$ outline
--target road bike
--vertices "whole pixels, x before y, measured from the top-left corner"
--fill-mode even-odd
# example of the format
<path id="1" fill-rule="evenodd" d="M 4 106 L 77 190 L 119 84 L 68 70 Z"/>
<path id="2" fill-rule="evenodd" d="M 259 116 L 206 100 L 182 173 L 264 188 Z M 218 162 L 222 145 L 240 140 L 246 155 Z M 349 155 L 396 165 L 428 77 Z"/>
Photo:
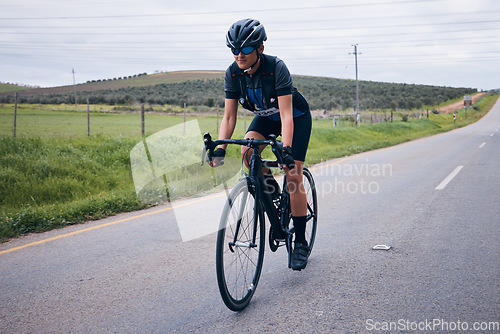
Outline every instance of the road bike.
<path id="1" fill-rule="evenodd" d="M 212 161 L 214 150 L 218 145 L 229 144 L 245 146 L 254 150 L 249 159 L 248 170 L 229 194 L 221 216 L 217 238 L 216 255 L 216 269 L 218 285 L 221 296 L 227 307 L 234 311 L 241 311 L 248 305 L 255 292 L 261 273 L 264 258 L 266 229 L 265 222 L 266 216 L 270 224 L 268 235 L 269 246 L 272 252 L 285 245 L 288 253 L 288 267 L 291 268 L 291 257 L 293 250 L 294 227 L 291 223 L 290 195 L 285 175 L 280 191 L 282 195 L 273 200 L 269 191 L 262 171 L 262 167 L 273 168 L 282 168 L 283 164 L 282 156 L 283 144 L 273 136 L 268 140 L 240 139 L 226 139 L 213 141 L 209 133 L 205 133 L 204 138 L 205 150 L 208 160 Z M 303 179 L 304 189 L 307 199 L 307 214 L 306 237 L 311 252 L 315 240 L 317 225 L 317 195 L 313 177 L 309 170 L 303 167 Z M 274 161 L 262 159 L 260 147 L 269 144 L 276 158 Z"/>

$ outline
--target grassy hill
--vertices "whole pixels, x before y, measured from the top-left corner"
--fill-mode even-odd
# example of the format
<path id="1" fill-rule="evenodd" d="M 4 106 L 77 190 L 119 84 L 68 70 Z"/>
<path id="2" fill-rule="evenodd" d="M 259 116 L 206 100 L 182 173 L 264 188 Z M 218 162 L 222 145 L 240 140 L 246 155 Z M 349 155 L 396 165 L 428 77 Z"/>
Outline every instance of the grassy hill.
<path id="1" fill-rule="evenodd" d="M 77 93 L 86 92 L 92 92 L 106 90 L 115 90 L 130 87 L 137 87 L 152 86 L 160 84 L 167 84 L 184 82 L 194 80 L 216 79 L 224 77 L 224 72 L 220 71 L 179 71 L 175 72 L 169 72 L 147 75 L 146 73 L 125 77 L 121 77 L 109 79 L 101 79 L 89 81 L 81 84 L 46 88 L 29 88 L 13 85 L 5 85 L 10 86 L 18 87 L 19 95 L 24 96 L 56 95 L 63 94 L 73 94 L 76 87 Z M 0 97 L 10 90 L 3 90 L 2 85 L 6 84 L 0 84 Z"/>
<path id="2" fill-rule="evenodd" d="M 18 91 L 22 91 L 27 89 L 27 87 L 22 86 L 13 84 L 1 83 L 0 84 L 0 93 L 9 93 Z"/>
<path id="3" fill-rule="evenodd" d="M 141 74 L 124 78 L 117 78 L 106 80 L 95 80 L 82 84 L 49 88 L 26 89 L 19 91 L 20 102 L 36 104 L 69 104 L 74 103 L 74 89 L 76 88 L 79 103 L 86 103 L 87 97 L 91 104 L 123 105 L 141 103 L 147 103 L 151 105 L 201 105 L 212 107 L 216 105 L 223 106 L 224 102 L 224 71 L 181 71 L 155 74 L 149 75 Z M 428 108 L 450 100 L 461 98 L 465 95 L 476 93 L 476 89 L 466 88 L 441 87 L 437 86 L 360 81 L 359 85 L 360 95 L 360 106 L 361 110 L 376 109 L 411 109 Z M 294 76 L 294 84 L 307 99 L 312 109 L 342 110 L 355 108 L 355 81 L 351 80 L 320 77 Z M 0 103 L 13 103 L 13 97 L 12 92 L 0 93 Z"/>

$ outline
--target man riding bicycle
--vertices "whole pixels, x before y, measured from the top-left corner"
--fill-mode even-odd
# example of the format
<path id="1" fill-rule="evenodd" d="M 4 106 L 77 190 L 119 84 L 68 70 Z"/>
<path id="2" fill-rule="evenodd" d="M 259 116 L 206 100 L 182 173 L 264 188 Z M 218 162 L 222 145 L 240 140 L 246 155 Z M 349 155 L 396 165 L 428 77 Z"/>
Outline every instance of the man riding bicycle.
<path id="1" fill-rule="evenodd" d="M 254 118 L 247 131 L 245 137 L 260 140 L 270 139 L 269 135 L 282 136 L 284 169 L 290 194 L 290 202 L 295 233 L 294 247 L 291 263 L 292 269 L 300 270 L 306 267 L 309 252 L 309 248 L 305 238 L 307 207 L 307 200 L 303 185 L 303 168 L 310 136 L 312 124 L 309 106 L 305 98 L 293 87 L 292 78 L 284 62 L 279 58 L 263 54 L 264 47 L 263 42 L 268 39 L 264 27 L 258 20 L 245 19 L 232 24 L 226 36 L 226 43 L 233 53 L 235 60 L 228 68 L 225 75 L 225 110 L 219 133 L 219 139 L 230 139 L 234 131 L 237 119 L 238 103 L 255 114 Z M 275 193 L 280 188 L 269 170 L 263 170 L 269 192 Z M 218 166 L 225 155 L 226 145 L 221 145 L 215 152 L 212 167 Z M 251 149 L 242 146 L 242 155 L 245 159 L 251 155 Z"/>

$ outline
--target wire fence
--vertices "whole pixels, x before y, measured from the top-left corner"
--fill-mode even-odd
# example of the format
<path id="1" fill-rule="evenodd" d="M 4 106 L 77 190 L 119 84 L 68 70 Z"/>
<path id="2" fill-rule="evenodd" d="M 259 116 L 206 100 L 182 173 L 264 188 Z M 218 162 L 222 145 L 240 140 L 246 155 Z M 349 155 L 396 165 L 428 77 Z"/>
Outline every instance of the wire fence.
<path id="1" fill-rule="evenodd" d="M 17 93 L 14 105 L 0 105 L 0 135 L 14 137 L 21 135 L 48 137 L 49 136 L 77 136 L 98 134 L 135 136 L 139 135 L 144 136 L 160 130 L 175 123 L 186 122 L 195 118 L 202 118 L 206 120 L 200 123 L 205 124 L 208 130 L 213 133 L 218 133 L 223 117 L 223 107 L 189 106 L 185 103 L 183 108 L 170 109 L 173 107 L 142 104 L 138 105 L 116 106 L 92 105 L 88 103 L 75 106 L 71 105 L 17 105 Z M 401 121 L 406 122 L 430 117 L 432 110 L 412 110 L 396 109 L 394 110 L 363 110 L 356 114 L 353 109 L 345 112 L 321 110 L 312 111 L 312 116 L 315 121 L 314 126 L 326 128 L 357 126 L 376 123 Z M 252 113 L 240 108 L 238 113 L 239 131 L 245 132 L 253 117 Z M 139 114 L 141 119 L 136 119 Z"/>
<path id="2" fill-rule="evenodd" d="M 359 126 L 362 124 L 369 124 L 400 121 L 406 122 L 418 119 L 429 118 L 429 115 L 433 112 L 430 110 L 419 110 L 409 111 L 402 109 L 395 109 L 397 110 L 360 111 L 358 114 L 352 111 L 343 113 L 322 111 L 323 112 L 314 112 L 313 117 L 317 119 L 330 119 L 332 122 L 332 127 L 343 126 Z"/>

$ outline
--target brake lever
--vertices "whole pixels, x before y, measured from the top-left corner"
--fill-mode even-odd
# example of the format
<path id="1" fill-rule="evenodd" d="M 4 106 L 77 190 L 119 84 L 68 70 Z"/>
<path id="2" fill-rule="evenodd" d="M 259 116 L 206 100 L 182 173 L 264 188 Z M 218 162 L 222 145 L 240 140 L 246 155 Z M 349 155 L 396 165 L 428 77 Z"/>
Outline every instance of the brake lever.
<path id="1" fill-rule="evenodd" d="M 277 140 L 275 135 L 270 135 L 270 139 L 272 142 L 271 147 L 272 145 L 272 150 L 277 159 L 278 162 L 280 166 L 281 171 L 283 168 L 282 145 L 279 144 Z"/>
<path id="2" fill-rule="evenodd" d="M 214 146 L 211 135 L 208 132 L 204 134 L 204 147 L 202 151 L 202 159 L 201 166 L 203 166 L 205 159 L 209 164 L 214 160 L 212 159 L 214 152 Z"/>
<path id="3" fill-rule="evenodd" d="M 208 162 L 208 158 L 206 152 L 207 152 L 206 148 L 204 148 L 202 149 L 201 162 L 201 166 L 203 166 L 206 159 L 207 159 L 207 163 Z"/>

